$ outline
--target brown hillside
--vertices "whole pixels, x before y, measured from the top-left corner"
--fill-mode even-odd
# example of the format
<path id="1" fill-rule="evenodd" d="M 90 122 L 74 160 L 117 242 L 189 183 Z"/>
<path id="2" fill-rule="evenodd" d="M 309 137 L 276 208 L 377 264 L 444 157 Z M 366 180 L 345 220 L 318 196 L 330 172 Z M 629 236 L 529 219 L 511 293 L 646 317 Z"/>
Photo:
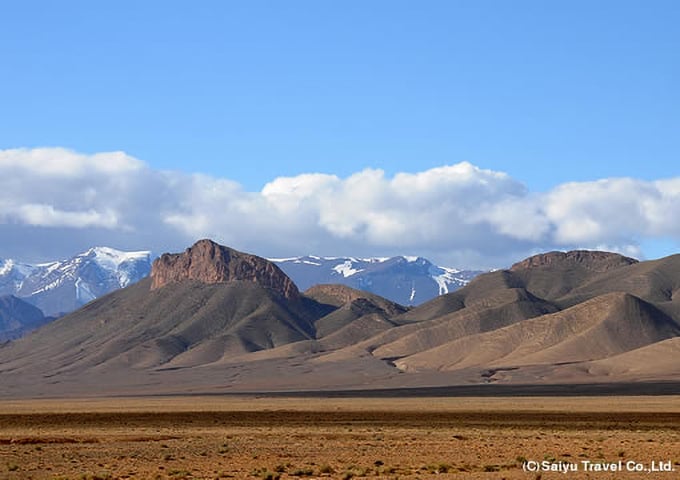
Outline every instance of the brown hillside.
<path id="1" fill-rule="evenodd" d="M 463 339 L 459 339 L 399 360 L 396 365 L 406 370 L 422 370 L 426 369 L 449 370 L 480 366 L 503 368 L 535 364 L 555 364 L 596 360 L 623 353 L 679 335 L 680 329 L 675 322 L 650 304 L 628 294 L 612 293 L 589 301 L 560 312 L 535 318 Z"/>
<path id="2" fill-rule="evenodd" d="M 531 257 L 512 266 L 510 270 L 525 288 L 537 296 L 549 301 L 556 301 L 582 285 L 589 282 L 598 277 L 638 263 L 636 260 L 618 254 L 606 252 L 577 250 L 570 252 L 552 252 Z"/>
<path id="3" fill-rule="evenodd" d="M 442 316 L 437 319 L 411 326 L 402 327 L 402 329 L 409 328 L 413 331 L 400 336 L 396 339 L 383 344 L 374 350 L 373 354 L 380 358 L 397 358 L 428 350 L 451 341 L 501 328 L 531 318 L 556 311 L 555 307 L 538 299 L 522 289 L 507 289 L 498 291 L 484 299 L 478 298 L 467 307 Z"/>
<path id="4" fill-rule="evenodd" d="M 345 327 L 359 318 L 368 315 L 375 315 L 385 321 L 391 326 L 395 325 L 389 319 L 406 312 L 407 308 L 374 294 L 358 290 L 342 285 L 319 285 L 309 289 L 304 293 L 305 297 L 310 298 L 322 304 L 329 304 L 338 308 L 334 311 L 316 321 L 315 325 L 317 338 L 322 338 Z M 356 338 L 353 343 L 358 342 L 360 338 Z M 365 338 L 366 334 L 362 334 L 361 339 Z"/>

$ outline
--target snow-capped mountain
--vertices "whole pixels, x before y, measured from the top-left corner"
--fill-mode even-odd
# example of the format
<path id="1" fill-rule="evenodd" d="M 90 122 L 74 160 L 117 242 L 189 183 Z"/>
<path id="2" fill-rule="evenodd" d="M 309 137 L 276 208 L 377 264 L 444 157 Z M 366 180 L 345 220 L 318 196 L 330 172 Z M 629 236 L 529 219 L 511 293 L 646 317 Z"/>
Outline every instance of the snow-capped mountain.
<path id="1" fill-rule="evenodd" d="M 10 259 L 0 261 L 0 296 L 13 295 L 41 309 L 46 317 L 56 317 L 72 311 L 101 296 L 139 281 L 151 272 L 151 255 L 150 251 L 126 252 L 106 247 L 94 247 L 67 260 L 38 264 L 29 264 Z M 316 284 L 337 283 L 374 293 L 404 305 L 418 305 L 439 295 L 453 291 L 467 284 L 480 271 L 462 270 L 437 266 L 421 257 L 363 258 L 306 256 L 283 259 L 272 259 L 303 291 Z"/>
<path id="2" fill-rule="evenodd" d="M 37 267 L 27 264 L 17 262 L 11 259 L 5 260 L 0 259 L 0 295 L 12 295 L 19 291 L 22 288 L 24 280 L 34 272 L 37 268 Z"/>
<path id="3" fill-rule="evenodd" d="M 439 295 L 451 292 L 466 285 L 473 277 L 484 272 L 441 267 L 433 264 L 425 258 L 400 256 L 384 258 L 325 257 L 311 256 L 271 259 L 303 290 L 317 284 L 338 283 L 377 294 L 403 305 L 418 305 Z"/>
<path id="4" fill-rule="evenodd" d="M 0 260 L 0 295 L 14 295 L 38 307 L 48 316 L 57 316 L 74 310 L 100 296 L 138 281 L 149 274 L 151 264 L 150 251 L 126 252 L 106 247 L 94 247 L 67 260 L 31 265 L 11 260 Z"/>

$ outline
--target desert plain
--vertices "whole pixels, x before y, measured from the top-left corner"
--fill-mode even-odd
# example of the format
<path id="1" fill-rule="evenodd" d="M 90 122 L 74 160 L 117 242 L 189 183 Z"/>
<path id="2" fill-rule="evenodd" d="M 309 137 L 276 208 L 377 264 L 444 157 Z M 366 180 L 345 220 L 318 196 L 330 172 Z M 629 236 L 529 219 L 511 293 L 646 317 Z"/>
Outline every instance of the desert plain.
<path id="1" fill-rule="evenodd" d="M 340 478 L 403 479 L 456 478 L 489 479 L 680 479 L 680 396 L 537 397 L 345 398 L 242 396 L 190 396 L 12 400 L 0 400 L 0 479 L 92 480 L 97 479 L 258 479 Z M 577 471 L 526 471 L 526 465 L 576 465 Z M 587 471 L 587 461 L 595 469 L 623 464 L 623 471 Z M 667 469 L 671 471 L 649 471 L 659 467 Z"/>

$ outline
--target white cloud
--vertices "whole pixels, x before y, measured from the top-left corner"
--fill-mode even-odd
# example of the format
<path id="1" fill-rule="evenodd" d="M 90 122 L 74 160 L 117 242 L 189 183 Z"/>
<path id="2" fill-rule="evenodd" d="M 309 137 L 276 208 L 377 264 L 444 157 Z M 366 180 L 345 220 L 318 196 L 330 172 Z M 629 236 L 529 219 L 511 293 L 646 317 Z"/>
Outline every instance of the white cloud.
<path id="1" fill-rule="evenodd" d="M 680 213 L 680 189 L 675 188 L 679 180 L 656 182 L 648 182 L 627 178 L 615 178 L 581 183 L 569 183 L 558 187 L 547 195 L 545 211 L 549 220 L 555 227 L 554 241 L 559 245 L 588 244 L 608 244 L 621 245 L 630 244 L 643 237 L 652 236 L 679 235 L 677 218 Z"/>
<path id="2" fill-rule="evenodd" d="M 539 243 L 547 239 L 552 228 L 550 220 L 543 210 L 544 206 L 542 197 L 537 196 L 520 195 L 504 199 L 497 202 L 488 204 L 476 211 L 476 216 L 479 220 L 488 222 L 500 234 L 522 241 Z"/>
<path id="3" fill-rule="evenodd" d="M 36 252 L 53 242 L 66 256 L 88 246 L 105 243 L 121 248 L 151 248 L 158 252 L 182 249 L 198 238 L 209 237 L 233 247 L 263 255 L 280 256 L 311 253 L 369 255 L 414 254 L 432 257 L 435 261 L 463 266 L 505 266 L 528 254 L 541 250 L 604 247 L 629 254 L 640 254 L 640 244 L 648 238 L 680 238 L 680 177 L 649 182 L 625 178 L 563 184 L 546 193 L 533 193 L 505 173 L 482 169 L 466 162 L 413 173 L 400 173 L 390 177 L 380 170 L 366 169 L 343 179 L 331 174 L 315 173 L 273 179 L 259 192 L 248 192 L 232 180 L 204 175 L 154 170 L 139 160 L 120 152 L 86 155 L 59 148 L 0 150 L 0 252 L 0 256 L 21 256 L 23 252 Z"/>
<path id="4" fill-rule="evenodd" d="M 83 228 L 92 227 L 114 228 L 118 226 L 117 217 L 115 213 L 111 210 L 100 212 L 93 210 L 71 212 L 62 210 L 55 209 L 52 205 L 38 204 L 25 204 L 20 206 L 13 212 L 9 212 L 8 217 L 18 222 L 33 226 L 52 227 L 56 226 L 63 227 Z"/>
<path id="5" fill-rule="evenodd" d="M 92 155 L 84 155 L 62 148 L 51 148 L 19 149 L 0 150 L 0 171 L 10 171 L 25 172 L 35 175 L 49 177 L 73 177 L 89 173 L 116 174 L 138 170 L 145 166 L 142 162 L 121 152 L 113 152 L 99 153 Z"/>

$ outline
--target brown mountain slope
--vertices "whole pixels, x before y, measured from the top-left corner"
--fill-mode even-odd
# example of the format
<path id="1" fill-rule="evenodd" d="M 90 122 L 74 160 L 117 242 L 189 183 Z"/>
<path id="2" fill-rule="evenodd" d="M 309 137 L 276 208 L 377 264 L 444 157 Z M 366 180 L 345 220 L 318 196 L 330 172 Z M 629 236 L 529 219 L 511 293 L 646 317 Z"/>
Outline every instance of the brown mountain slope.
<path id="1" fill-rule="evenodd" d="M 680 379 L 680 337 L 679 336 L 645 346 L 641 348 L 603 359 L 586 363 L 585 366 L 591 375 L 596 376 L 608 377 L 622 380 L 645 381 L 669 378 L 670 375 Z"/>
<path id="2" fill-rule="evenodd" d="M 69 315 L 0 350 L 1 371 L 48 367 L 52 373 L 70 370 L 83 370 L 111 362 L 127 368 L 149 368 L 161 366 L 171 360 L 186 365 L 215 361 L 223 356 L 269 348 L 290 342 L 313 338 L 313 314 L 307 311 L 302 303 L 290 305 L 268 289 L 247 281 L 235 281 L 224 284 L 207 285 L 196 281 L 178 282 L 153 291 L 149 291 L 150 279 L 146 279 L 133 286 L 104 297 Z"/>
<path id="3" fill-rule="evenodd" d="M 556 252 L 535 256 L 514 265 L 510 270 L 498 271 L 479 276 L 466 287 L 451 294 L 439 297 L 392 320 L 402 325 L 381 333 L 344 352 L 338 351 L 330 357 L 335 359 L 359 354 L 362 348 L 376 357 L 392 361 L 406 371 L 426 371 L 466 369 L 472 367 L 496 368 L 500 365 L 552 364 L 588 361 L 621 354 L 678 335 L 680 312 L 680 254 L 653 262 L 640 262 L 615 254 L 604 252 L 575 251 L 566 253 Z"/>
<path id="4" fill-rule="evenodd" d="M 675 337 L 654 343 L 640 348 L 598 360 L 579 362 L 573 362 L 549 365 L 536 365 L 524 366 L 518 369 L 490 369 L 483 373 L 489 381 L 501 383 L 545 383 L 546 378 L 555 383 L 605 383 L 609 382 L 634 384 L 640 382 L 673 382 L 680 378 L 680 337 Z"/>
<path id="5" fill-rule="evenodd" d="M 657 304 L 663 308 L 672 308 L 669 302 L 680 304 L 680 255 L 675 255 L 656 260 L 636 263 L 626 267 L 609 271 L 593 278 L 574 289 L 562 300 L 566 303 L 574 304 L 597 295 L 613 291 L 622 291 L 634 295 L 647 301 Z"/>
<path id="6" fill-rule="evenodd" d="M 381 332 L 390 331 L 396 324 L 390 319 L 409 309 L 374 294 L 357 290 L 343 285 L 318 285 L 305 291 L 304 296 L 318 302 L 322 305 L 335 305 L 336 309 L 314 321 L 316 339 L 294 343 L 249 355 L 237 357 L 237 362 L 286 357 L 297 355 L 319 354 L 359 344 L 364 340 L 372 337 Z M 224 362 L 231 362 L 229 358 Z"/>
<path id="7" fill-rule="evenodd" d="M 616 355 L 680 335 L 680 326 L 653 306 L 633 296 L 622 293 L 612 293 L 588 301 L 563 311 L 519 322 L 512 325 L 462 339 L 458 339 L 439 346 L 396 361 L 397 366 L 405 370 L 422 370 L 426 369 L 451 370 L 476 366 L 496 368 L 505 368 L 536 364 L 555 364 L 596 360 Z"/>
<path id="8" fill-rule="evenodd" d="M 345 285 L 335 284 L 320 284 L 309 288 L 304 293 L 305 297 L 313 299 L 322 304 L 327 304 L 339 307 L 358 299 L 368 299 L 391 315 L 396 315 L 404 312 L 409 309 L 373 293 L 359 290 L 353 288 Z"/>
<path id="9" fill-rule="evenodd" d="M 493 330 L 531 318 L 556 311 L 555 307 L 535 297 L 523 289 L 510 288 L 495 291 L 484 298 L 477 297 L 465 308 L 429 321 L 416 324 L 406 325 L 373 340 L 374 349 L 372 354 L 380 358 L 399 358 L 430 349 L 453 340 Z"/>
<path id="10" fill-rule="evenodd" d="M 293 283 L 276 266 L 261 258 L 235 251 L 203 239 L 181 254 L 164 255 L 154 262 L 150 278 L 91 303 L 83 308 L 0 350 L 0 372 L 40 371 L 50 375 L 66 371 L 83 371 L 104 365 L 114 364 L 124 368 L 146 368 L 192 366 L 216 361 L 225 356 L 260 350 L 315 337 L 314 321 L 333 308 L 302 297 Z"/>
<path id="11" fill-rule="evenodd" d="M 359 337 L 346 336 L 351 329 L 346 328 L 353 322 L 362 317 L 372 315 L 383 320 L 380 325 L 395 326 L 389 319 L 407 311 L 407 308 L 374 294 L 357 290 L 343 285 L 319 285 L 309 289 L 304 293 L 305 297 L 310 298 L 320 303 L 337 307 L 334 311 L 316 321 L 314 325 L 316 330 L 316 338 L 325 337 L 341 329 L 345 329 L 346 340 L 355 343 L 361 339 L 366 338 L 366 333 L 361 333 Z M 368 322 L 373 325 L 376 322 Z"/>
<path id="12" fill-rule="evenodd" d="M 577 250 L 569 252 L 552 252 L 534 256 L 513 265 L 510 270 L 516 279 L 520 281 L 523 287 L 537 296 L 550 301 L 555 301 L 565 296 L 575 289 L 593 280 L 593 279 L 638 263 L 638 261 L 618 254 L 606 252 Z"/>
<path id="13" fill-rule="evenodd" d="M 441 296 L 391 319 L 398 327 L 381 333 L 358 345 L 383 358 L 395 358 L 409 354 L 421 348 L 431 348 L 452 339 L 446 336 L 447 329 L 460 336 L 486 331 L 534 316 L 556 311 L 555 307 L 520 288 L 514 288 L 521 283 L 509 272 L 503 270 L 477 276 L 468 286 L 455 292 Z M 394 342 L 395 346 L 381 348 Z"/>
<path id="14" fill-rule="evenodd" d="M 477 276 L 465 287 L 448 294 L 437 297 L 415 308 L 395 319 L 404 324 L 433 320 L 465 308 L 478 300 L 487 301 L 498 292 L 518 288 L 523 288 L 523 284 L 512 272 L 501 270 Z"/>

